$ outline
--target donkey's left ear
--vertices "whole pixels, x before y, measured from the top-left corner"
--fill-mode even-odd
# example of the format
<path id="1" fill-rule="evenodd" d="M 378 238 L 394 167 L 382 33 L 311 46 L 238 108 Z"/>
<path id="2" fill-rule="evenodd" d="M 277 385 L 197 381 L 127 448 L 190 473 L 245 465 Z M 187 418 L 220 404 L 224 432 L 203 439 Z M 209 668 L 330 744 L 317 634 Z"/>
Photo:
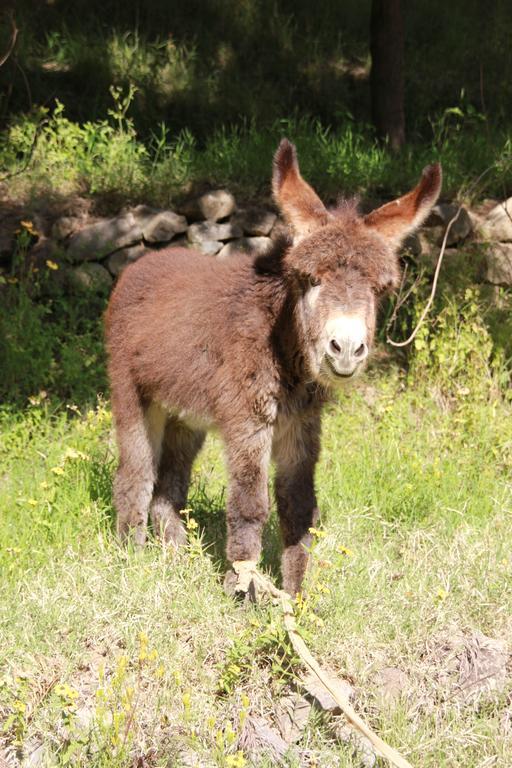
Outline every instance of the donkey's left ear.
<path id="1" fill-rule="evenodd" d="M 407 194 L 373 211 L 364 217 L 366 225 L 377 230 L 392 243 L 393 247 L 397 248 L 407 236 L 424 222 L 438 198 L 442 184 L 442 173 L 440 164 L 436 163 L 428 166 L 423 170 L 421 178 L 417 186 Z"/>
<path id="2" fill-rule="evenodd" d="M 282 139 L 274 157 L 272 183 L 274 198 L 283 215 L 293 230 L 295 244 L 329 222 L 330 215 L 320 199 L 311 187 L 305 182 L 300 173 L 295 146 L 286 139 Z"/>

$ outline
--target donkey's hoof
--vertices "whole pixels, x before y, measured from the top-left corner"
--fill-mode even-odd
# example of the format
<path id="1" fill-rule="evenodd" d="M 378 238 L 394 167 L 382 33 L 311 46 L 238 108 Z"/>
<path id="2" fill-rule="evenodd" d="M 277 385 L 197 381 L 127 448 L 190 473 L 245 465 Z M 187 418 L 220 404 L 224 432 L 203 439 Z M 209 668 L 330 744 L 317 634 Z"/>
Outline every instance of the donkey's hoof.
<path id="1" fill-rule="evenodd" d="M 224 580 L 224 589 L 227 595 L 238 601 L 245 603 L 256 603 L 258 600 L 258 594 L 254 578 L 247 572 L 241 573 L 231 568 L 226 574 Z"/>

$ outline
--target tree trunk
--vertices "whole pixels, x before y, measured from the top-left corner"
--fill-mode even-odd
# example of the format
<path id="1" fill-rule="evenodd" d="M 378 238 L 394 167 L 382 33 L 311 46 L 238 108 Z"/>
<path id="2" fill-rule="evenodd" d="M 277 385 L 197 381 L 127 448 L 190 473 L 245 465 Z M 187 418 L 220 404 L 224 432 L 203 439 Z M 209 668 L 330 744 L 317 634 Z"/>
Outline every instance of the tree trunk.
<path id="1" fill-rule="evenodd" d="M 389 141 L 390 147 L 397 152 L 405 143 L 404 98 L 404 31 L 400 0 L 372 0 L 370 39 L 370 45 L 372 61 L 371 78 L 372 118 L 379 136 Z"/>

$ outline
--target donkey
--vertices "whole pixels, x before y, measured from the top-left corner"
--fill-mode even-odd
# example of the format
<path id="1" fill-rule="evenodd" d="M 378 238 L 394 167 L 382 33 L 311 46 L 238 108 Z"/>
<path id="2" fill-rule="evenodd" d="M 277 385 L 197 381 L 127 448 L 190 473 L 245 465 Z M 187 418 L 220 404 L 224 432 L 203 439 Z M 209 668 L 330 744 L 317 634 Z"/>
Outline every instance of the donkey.
<path id="1" fill-rule="evenodd" d="M 243 255 L 226 263 L 180 248 L 150 253 L 124 270 L 113 292 L 105 318 L 112 400 L 120 459 L 113 490 L 120 538 L 132 535 L 137 544 L 144 544 L 149 515 L 155 534 L 176 545 L 187 537 L 178 512 L 185 507 L 192 464 L 202 445 L 208 428 L 216 428 L 223 439 L 229 474 L 227 506 L 227 557 L 232 563 L 259 560 L 263 527 L 269 513 L 268 483 L 271 458 L 276 464 L 275 493 L 283 542 L 282 575 L 284 589 L 294 595 L 300 588 L 307 564 L 310 529 L 319 518 L 313 477 L 319 454 L 321 410 L 332 388 L 362 372 L 373 341 L 379 298 L 397 286 L 400 274 L 397 251 L 403 239 L 424 221 L 439 196 L 442 172 L 438 164 L 426 167 L 417 186 L 407 194 L 361 217 L 351 201 L 329 211 L 300 174 L 295 147 L 283 138 L 274 157 L 272 184 L 275 200 L 293 235 L 277 241 L 266 255 L 253 258 Z"/>

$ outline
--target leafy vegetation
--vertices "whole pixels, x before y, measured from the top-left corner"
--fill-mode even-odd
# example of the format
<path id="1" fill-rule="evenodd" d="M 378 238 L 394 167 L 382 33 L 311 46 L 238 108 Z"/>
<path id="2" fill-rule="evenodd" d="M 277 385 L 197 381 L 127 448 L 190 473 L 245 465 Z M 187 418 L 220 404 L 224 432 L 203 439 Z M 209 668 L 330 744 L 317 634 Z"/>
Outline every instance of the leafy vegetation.
<path id="1" fill-rule="evenodd" d="M 129 112 L 133 89 L 125 92 L 112 88 L 113 105 L 107 118 L 94 122 L 74 123 L 66 117 L 63 105 L 59 103 L 51 114 L 45 107 L 18 118 L 0 140 L 0 161 L 8 177 L 29 161 L 29 169 L 9 181 L 10 194 L 35 200 L 84 192 L 119 206 L 122 201 L 143 201 L 163 205 L 191 193 L 192 187 L 206 184 L 226 185 L 246 197 L 268 193 L 270 160 L 282 135 L 290 136 L 297 145 L 304 174 L 327 199 L 335 200 L 339 195 L 389 195 L 412 187 L 424 165 L 442 158 L 444 176 L 443 195 L 474 200 L 485 194 L 506 195 L 512 188 L 512 146 L 507 133 L 498 130 L 484 135 L 461 110 L 449 112 L 437 126 L 432 141 L 409 145 L 398 158 L 378 144 L 370 129 L 347 119 L 339 129 L 324 127 L 317 119 L 303 118 L 281 119 L 264 128 L 250 122 L 241 127 L 219 128 L 201 145 L 187 128 L 174 137 L 162 123 L 146 144 L 139 140 Z M 36 145 L 33 150 L 34 137 L 40 125 Z"/>

